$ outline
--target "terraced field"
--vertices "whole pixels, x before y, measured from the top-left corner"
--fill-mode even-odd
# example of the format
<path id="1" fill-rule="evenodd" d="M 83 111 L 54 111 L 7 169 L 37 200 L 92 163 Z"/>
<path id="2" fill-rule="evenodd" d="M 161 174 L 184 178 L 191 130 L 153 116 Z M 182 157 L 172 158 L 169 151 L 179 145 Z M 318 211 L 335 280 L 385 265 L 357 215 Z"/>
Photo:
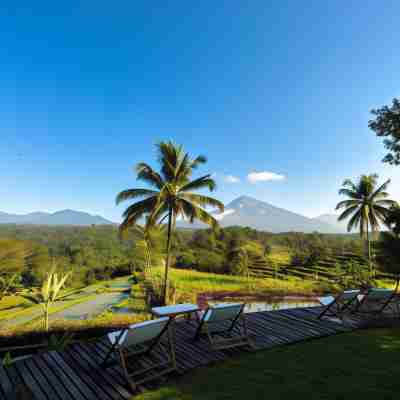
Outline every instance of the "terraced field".
<path id="1" fill-rule="evenodd" d="M 368 268 L 366 260 L 359 255 L 349 252 L 345 252 L 338 254 L 334 254 L 312 266 L 295 266 L 290 264 L 290 254 L 286 248 L 281 247 L 274 248 L 270 255 L 266 257 L 258 256 L 251 256 L 251 262 L 250 273 L 253 277 L 286 279 L 290 276 L 308 280 L 332 282 L 338 279 L 342 275 L 347 273 L 342 269 L 338 270 L 338 266 L 342 266 L 349 262 L 354 262 Z M 376 279 L 383 280 L 394 280 L 394 275 L 378 271 L 376 275 Z"/>

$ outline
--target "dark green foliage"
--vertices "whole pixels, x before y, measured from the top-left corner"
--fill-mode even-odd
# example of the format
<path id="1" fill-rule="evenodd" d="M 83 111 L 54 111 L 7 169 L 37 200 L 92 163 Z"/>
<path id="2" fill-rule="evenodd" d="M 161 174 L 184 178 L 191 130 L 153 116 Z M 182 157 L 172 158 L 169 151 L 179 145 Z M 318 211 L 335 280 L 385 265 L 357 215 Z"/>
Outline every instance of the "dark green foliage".
<path id="1" fill-rule="evenodd" d="M 221 273 L 225 272 L 225 259 L 223 255 L 218 253 L 203 249 L 199 249 L 196 253 L 196 267 L 199 271 L 206 272 Z"/>
<path id="2" fill-rule="evenodd" d="M 389 150 L 389 152 L 382 161 L 395 165 L 400 165 L 400 99 L 394 98 L 391 106 L 384 106 L 378 109 L 375 109 L 371 111 L 375 119 L 369 121 L 369 127 L 375 132 L 378 137 L 384 137 L 384 147 Z"/>

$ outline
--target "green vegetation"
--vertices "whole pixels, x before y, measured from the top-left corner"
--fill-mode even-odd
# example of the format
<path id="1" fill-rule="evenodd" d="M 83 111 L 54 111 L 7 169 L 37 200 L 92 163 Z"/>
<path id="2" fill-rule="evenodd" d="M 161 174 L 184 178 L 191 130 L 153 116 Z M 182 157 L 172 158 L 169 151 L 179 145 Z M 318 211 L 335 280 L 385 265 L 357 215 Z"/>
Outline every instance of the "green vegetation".
<path id="1" fill-rule="evenodd" d="M 222 363 L 197 370 L 186 376 L 157 390 L 146 392 L 134 397 L 138 400 L 199 400 L 228 399 L 233 400 L 252 399 L 291 400 L 295 398 L 300 400 L 319 399 L 383 399 L 389 400 L 397 398 L 400 387 L 397 377 L 400 372 L 398 357 L 400 349 L 400 329 L 380 329 L 339 335 L 310 342 L 239 356 Z"/>
<path id="2" fill-rule="evenodd" d="M 362 175 L 359 179 L 357 183 L 353 183 L 350 179 L 345 180 L 339 194 L 346 196 L 349 199 L 339 202 L 336 208 L 338 210 L 343 208 L 345 209 L 339 217 L 340 221 L 350 218 L 348 224 L 348 231 L 350 232 L 355 228 L 359 228 L 361 238 L 366 240 L 368 248 L 368 258 L 371 268 L 371 254 L 370 231 L 375 234 L 379 231 L 380 224 L 385 222 L 389 213 L 389 208 L 396 205 L 395 201 L 388 199 L 389 195 L 386 190 L 390 182 L 390 179 L 378 187 L 377 179 L 379 175 L 374 174 L 370 175 Z"/>
<path id="3" fill-rule="evenodd" d="M 70 274 L 68 273 L 64 275 L 59 277 L 55 271 L 51 271 L 48 275 L 42 286 L 40 291 L 35 292 L 29 295 L 23 295 L 24 298 L 32 302 L 32 303 L 40 305 L 43 309 L 43 321 L 45 330 L 48 331 L 49 329 L 49 315 L 50 309 L 54 302 L 58 301 L 63 298 L 68 297 L 65 294 L 61 296 L 62 292 L 61 291 Z"/>
<path id="4" fill-rule="evenodd" d="M 184 152 L 183 147 L 170 142 L 160 142 L 157 146 L 157 154 L 161 169 L 159 173 L 146 163 L 139 163 L 136 167 L 137 179 L 145 181 L 153 190 L 140 188 L 130 189 L 120 192 L 115 200 L 117 204 L 126 200 L 141 199 L 127 208 L 123 215 L 124 219 L 120 227 L 122 231 L 136 225 L 137 221 L 145 215 L 148 219 L 146 226 L 148 227 L 167 220 L 167 234 L 166 257 L 162 301 L 165 305 L 168 291 L 168 275 L 171 259 L 171 247 L 176 224 L 176 218 L 181 216 L 190 221 L 198 220 L 215 228 L 217 223 L 213 216 L 204 209 L 208 206 L 224 211 L 224 204 L 213 198 L 203 195 L 193 193 L 194 190 L 206 189 L 213 191 L 216 185 L 210 174 L 191 180 L 192 171 L 207 161 L 203 155 L 192 159 L 189 154 Z"/>
<path id="5" fill-rule="evenodd" d="M 389 150 L 389 152 L 382 161 L 395 165 L 400 165 L 400 99 L 394 98 L 391 106 L 384 106 L 378 109 L 371 110 L 375 118 L 369 122 L 369 127 L 375 132 L 378 137 L 384 137 L 384 147 Z"/>

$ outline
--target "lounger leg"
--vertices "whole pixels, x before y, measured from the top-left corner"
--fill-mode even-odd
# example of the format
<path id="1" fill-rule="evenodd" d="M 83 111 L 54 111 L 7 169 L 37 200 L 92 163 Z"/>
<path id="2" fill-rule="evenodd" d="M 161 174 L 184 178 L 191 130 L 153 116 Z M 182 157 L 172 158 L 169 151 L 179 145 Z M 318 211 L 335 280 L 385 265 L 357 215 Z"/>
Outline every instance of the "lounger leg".
<path id="1" fill-rule="evenodd" d="M 175 345 L 175 319 L 172 319 L 168 327 L 168 339 L 170 348 L 172 364 L 174 369 L 176 369 L 177 365 L 176 364 Z"/>
<path id="2" fill-rule="evenodd" d="M 122 368 L 124 372 L 126 379 L 130 386 L 133 392 L 136 392 L 137 388 L 137 386 L 135 382 L 133 377 L 129 376 L 129 372 L 128 372 L 126 363 L 124 355 L 122 350 L 120 348 L 119 350 L 119 355 L 121 363 Z"/>

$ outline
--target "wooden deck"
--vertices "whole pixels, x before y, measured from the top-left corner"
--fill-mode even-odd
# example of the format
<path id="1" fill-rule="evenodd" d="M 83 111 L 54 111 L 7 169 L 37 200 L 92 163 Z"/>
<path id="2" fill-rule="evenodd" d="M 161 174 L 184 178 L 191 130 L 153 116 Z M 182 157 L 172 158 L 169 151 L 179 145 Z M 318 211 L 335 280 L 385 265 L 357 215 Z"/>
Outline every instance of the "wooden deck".
<path id="1" fill-rule="evenodd" d="M 102 369 L 100 364 L 106 353 L 109 345 L 105 339 L 90 343 L 78 343 L 71 345 L 63 352 L 50 352 L 17 362 L 6 368 L 0 367 L 0 400 L 24 399 L 47 400 L 64 400 L 68 399 L 81 400 L 119 400 L 133 398 L 119 366 Z M 342 323 L 331 320 L 320 321 L 316 317 L 320 311 L 320 307 L 313 307 L 246 314 L 251 339 L 258 350 L 329 336 L 358 329 L 366 326 L 366 321 L 359 317 L 348 318 Z M 195 330 L 194 322 L 181 321 L 176 323 L 176 346 L 177 374 L 183 374 L 193 369 L 234 356 L 247 350 L 233 349 L 213 352 L 205 339 L 194 342 L 193 338 Z M 163 358 L 162 351 L 157 351 L 150 357 Z"/>

